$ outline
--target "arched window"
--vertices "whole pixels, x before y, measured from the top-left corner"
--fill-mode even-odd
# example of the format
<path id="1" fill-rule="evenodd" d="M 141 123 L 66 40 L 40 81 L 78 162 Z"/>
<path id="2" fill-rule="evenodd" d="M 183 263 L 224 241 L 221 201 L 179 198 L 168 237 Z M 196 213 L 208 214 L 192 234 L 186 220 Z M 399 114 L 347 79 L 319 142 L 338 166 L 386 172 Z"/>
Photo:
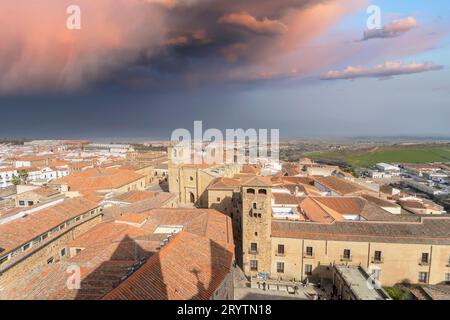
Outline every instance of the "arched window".
<path id="1" fill-rule="evenodd" d="M 257 204 L 255 203 L 253 203 L 253 209 L 257 209 Z"/>
<path id="2" fill-rule="evenodd" d="M 190 197 L 190 203 L 195 203 L 195 197 L 193 193 L 191 192 L 189 193 Z"/>
<path id="3" fill-rule="evenodd" d="M 250 194 L 255 194 L 255 189 L 251 188 L 250 188 L 248 190 L 247 188 L 247 193 Z"/>
<path id="4" fill-rule="evenodd" d="M 267 193 L 266 189 L 259 189 L 258 192 L 258 194 L 262 194 L 266 195 Z"/>

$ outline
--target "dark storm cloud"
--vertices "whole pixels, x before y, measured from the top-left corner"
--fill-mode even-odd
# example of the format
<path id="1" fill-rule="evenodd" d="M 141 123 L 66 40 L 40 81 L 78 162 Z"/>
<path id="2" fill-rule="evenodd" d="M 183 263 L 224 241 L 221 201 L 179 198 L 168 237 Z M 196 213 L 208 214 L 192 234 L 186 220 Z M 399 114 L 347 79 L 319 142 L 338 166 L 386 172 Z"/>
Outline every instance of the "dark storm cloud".
<path id="1" fill-rule="evenodd" d="M 276 55 L 282 55 L 303 41 L 317 35 L 312 29 L 300 30 L 298 18 L 303 12 L 310 20 L 316 7 L 319 13 L 337 11 L 334 15 L 316 16 L 318 29 L 322 30 L 338 16 L 343 15 L 345 11 L 325 6 L 350 2 L 333 0 L 181 0 L 77 0 L 82 12 L 82 29 L 76 31 L 65 29 L 65 9 L 72 1 L 62 0 L 56 4 L 50 0 L 37 0 L 33 2 L 18 0 L 13 2 L 1 2 L 0 9 L 4 14 L 4 27 L 0 31 L 0 35 L 4 43 L 9 43 L 8 50 L 0 51 L 0 92 L 9 94 L 54 91 L 75 91 L 104 82 L 108 83 L 117 79 L 123 84 L 150 83 L 163 80 L 195 82 L 226 81 L 238 78 L 256 78 L 248 75 L 244 67 L 253 72 L 255 65 L 263 65 Z"/>

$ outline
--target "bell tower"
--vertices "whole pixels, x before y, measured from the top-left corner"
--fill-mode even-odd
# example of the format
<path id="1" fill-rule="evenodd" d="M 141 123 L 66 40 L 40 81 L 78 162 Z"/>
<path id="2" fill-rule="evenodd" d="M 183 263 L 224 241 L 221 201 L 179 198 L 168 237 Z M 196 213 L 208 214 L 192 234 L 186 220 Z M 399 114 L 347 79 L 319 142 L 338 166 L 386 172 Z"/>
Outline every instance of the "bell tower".
<path id="1" fill-rule="evenodd" d="M 271 269 L 271 223 L 272 219 L 271 196 L 271 182 L 269 177 L 260 177 L 258 176 L 243 184 L 242 189 L 242 238 L 243 270 L 246 276 L 254 276 L 262 272 L 269 273 Z"/>

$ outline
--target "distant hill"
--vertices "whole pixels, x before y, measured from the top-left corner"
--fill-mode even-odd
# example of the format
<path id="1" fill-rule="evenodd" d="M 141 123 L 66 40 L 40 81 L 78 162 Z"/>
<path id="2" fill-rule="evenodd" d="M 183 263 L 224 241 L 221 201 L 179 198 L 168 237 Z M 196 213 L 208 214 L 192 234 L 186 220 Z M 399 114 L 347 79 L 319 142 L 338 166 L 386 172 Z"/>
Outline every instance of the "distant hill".
<path id="1" fill-rule="evenodd" d="M 328 160 L 343 161 L 355 167 L 369 167 L 380 162 L 385 162 L 389 163 L 393 162 L 416 163 L 445 162 L 450 162 L 450 144 L 416 144 L 412 145 L 406 145 L 384 146 L 375 147 L 367 149 L 362 149 L 347 151 L 319 152 L 305 155 L 315 160 Z"/>

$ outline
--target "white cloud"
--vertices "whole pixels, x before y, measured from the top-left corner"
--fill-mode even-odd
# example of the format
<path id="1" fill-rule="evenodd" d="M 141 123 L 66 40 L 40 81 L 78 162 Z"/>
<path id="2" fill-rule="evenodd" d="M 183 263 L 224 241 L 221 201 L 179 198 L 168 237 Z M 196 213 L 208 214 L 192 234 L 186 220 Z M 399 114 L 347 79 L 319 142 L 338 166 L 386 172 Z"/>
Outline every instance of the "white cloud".
<path id="1" fill-rule="evenodd" d="M 364 40 L 368 40 L 378 38 L 390 38 L 399 36 L 409 31 L 417 26 L 417 21 L 414 17 L 410 16 L 404 19 L 395 20 L 385 25 L 382 29 L 368 30 L 364 33 Z"/>
<path id="2" fill-rule="evenodd" d="M 345 69 L 340 71 L 329 71 L 321 76 L 322 81 L 323 80 L 353 79 L 358 78 L 384 78 L 399 75 L 414 74 L 423 72 L 441 70 L 443 66 L 432 63 L 418 63 L 414 62 L 410 63 L 398 62 L 389 62 L 389 61 L 382 64 L 376 65 L 370 68 L 368 68 L 357 66 L 349 66 Z"/>

